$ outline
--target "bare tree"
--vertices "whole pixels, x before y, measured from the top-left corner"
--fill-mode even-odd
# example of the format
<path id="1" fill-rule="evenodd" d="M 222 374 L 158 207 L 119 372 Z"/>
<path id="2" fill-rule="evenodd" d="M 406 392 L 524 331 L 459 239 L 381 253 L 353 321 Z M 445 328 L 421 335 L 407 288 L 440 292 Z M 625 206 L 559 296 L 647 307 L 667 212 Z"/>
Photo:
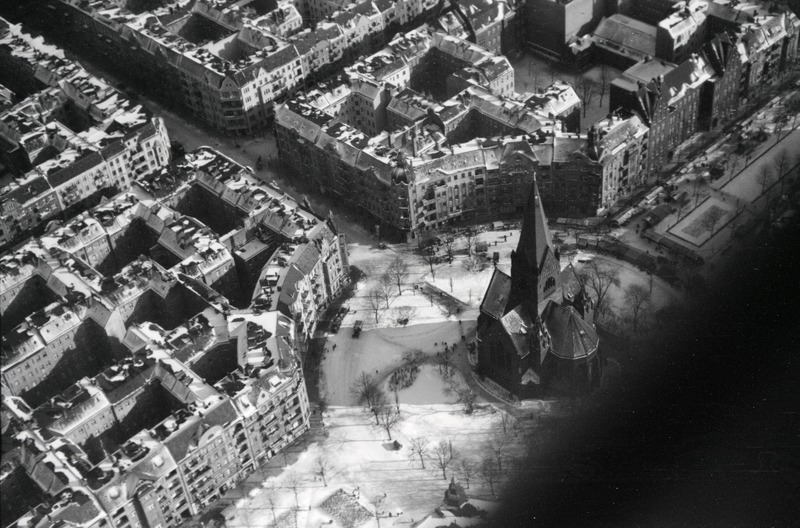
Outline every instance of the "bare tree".
<path id="1" fill-rule="evenodd" d="M 780 195 L 784 195 L 784 186 L 786 174 L 789 168 L 790 160 L 789 152 L 785 148 L 778 152 L 778 153 L 774 159 L 773 164 L 777 174 L 778 179 L 780 183 Z"/>
<path id="2" fill-rule="evenodd" d="M 315 474 L 321 477 L 323 481 L 323 485 L 327 487 L 327 477 L 334 471 L 335 467 L 329 458 L 324 454 L 322 454 L 316 458 L 313 468 Z"/>
<path id="3" fill-rule="evenodd" d="M 461 239 L 464 246 L 467 252 L 468 256 L 472 256 L 476 244 L 478 240 L 478 232 L 472 229 L 468 229 L 461 233 Z"/>
<path id="4" fill-rule="evenodd" d="M 475 403 L 477 399 L 477 394 L 464 383 L 451 381 L 451 388 L 457 397 L 457 401 L 461 404 L 466 414 L 473 414 L 475 407 Z"/>
<path id="5" fill-rule="evenodd" d="M 501 410 L 500 412 L 502 429 L 504 434 L 508 434 L 509 433 L 517 428 L 517 423 L 515 418 L 506 412 Z"/>
<path id="6" fill-rule="evenodd" d="M 376 288 L 369 291 L 367 295 L 367 300 L 369 309 L 374 315 L 376 325 L 379 321 L 379 317 L 382 310 L 383 310 L 385 297 L 383 293 L 377 288 Z"/>
<path id="7" fill-rule="evenodd" d="M 391 293 L 394 285 L 392 277 L 387 273 L 382 274 L 378 283 L 377 290 L 381 293 L 382 297 L 385 302 L 385 306 L 388 310 Z"/>
<path id="8" fill-rule="evenodd" d="M 742 220 L 743 213 L 745 210 L 745 206 L 741 202 L 737 200 L 736 205 L 735 212 L 730 222 L 731 229 L 731 233 L 735 233 L 736 229 L 740 224 Z"/>
<path id="9" fill-rule="evenodd" d="M 495 430 L 488 442 L 487 447 L 492 454 L 496 462 L 498 469 L 502 471 L 502 460 L 507 457 L 512 440 L 512 436 L 499 430 Z"/>
<path id="10" fill-rule="evenodd" d="M 469 490 L 469 485 L 470 481 L 476 476 L 476 468 L 474 464 L 470 459 L 466 458 L 462 458 L 457 462 L 456 470 L 460 478 L 466 482 L 466 486 Z"/>
<path id="11" fill-rule="evenodd" d="M 592 99 L 595 94 L 594 91 L 594 85 L 591 81 L 576 75 L 575 78 L 575 84 L 574 89 L 582 101 L 583 109 L 583 117 L 586 117 Z"/>
<path id="12" fill-rule="evenodd" d="M 600 75 L 599 94 L 599 103 L 602 107 L 604 97 L 605 95 L 611 80 L 611 73 L 608 69 L 604 63 L 601 67 Z"/>
<path id="13" fill-rule="evenodd" d="M 426 456 L 427 458 L 429 451 L 429 445 L 428 441 L 424 438 L 420 437 L 415 437 L 410 440 L 410 453 L 412 458 L 413 458 L 418 456 L 423 470 L 425 467 L 424 461 Z"/>
<path id="14" fill-rule="evenodd" d="M 274 486 L 270 486 L 266 491 L 266 498 L 267 504 L 272 514 L 273 520 L 273 524 L 277 527 L 277 518 L 276 514 L 277 504 L 277 491 Z"/>
<path id="15" fill-rule="evenodd" d="M 715 208 L 710 208 L 702 218 L 701 225 L 705 230 L 709 231 L 709 240 L 713 237 L 715 228 L 720 220 L 725 214 L 725 212 L 719 209 Z"/>
<path id="16" fill-rule="evenodd" d="M 403 326 L 407 325 L 411 318 L 416 312 L 416 308 L 409 306 L 401 306 L 403 307 L 398 307 L 396 311 L 398 323 L 403 325 Z"/>
<path id="17" fill-rule="evenodd" d="M 380 425 L 386 432 L 390 441 L 392 440 L 392 430 L 396 428 L 397 424 L 401 421 L 401 416 L 398 410 L 393 405 L 384 404 L 379 409 L 377 415 L 376 415 Z"/>
<path id="18" fill-rule="evenodd" d="M 376 421 L 376 425 L 380 425 L 379 418 L 379 414 L 381 410 L 387 403 L 387 398 L 385 393 L 378 385 L 371 375 L 362 371 L 356 379 L 351 388 L 351 393 L 356 401 L 375 416 Z"/>
<path id="19" fill-rule="evenodd" d="M 446 470 L 454 461 L 457 457 L 457 453 L 453 450 L 451 442 L 442 439 L 435 447 L 432 452 L 431 460 L 433 461 L 437 468 L 442 469 L 443 479 L 447 480 Z"/>
<path id="20" fill-rule="evenodd" d="M 792 117 L 792 130 L 796 129 L 795 128 L 797 118 L 800 113 L 800 95 L 796 92 L 784 102 L 784 111 L 787 115 Z"/>
<path id="21" fill-rule="evenodd" d="M 384 408 L 389 406 L 389 402 L 387 397 L 383 390 L 377 387 L 373 397 L 373 401 L 370 410 L 374 416 L 376 420 L 376 426 L 382 425 L 381 415 L 384 410 Z"/>
<path id="22" fill-rule="evenodd" d="M 292 491 L 294 495 L 295 503 L 295 508 L 299 509 L 298 493 L 302 483 L 302 480 L 299 474 L 294 472 L 289 472 L 284 480 L 284 486 Z"/>
<path id="23" fill-rule="evenodd" d="M 624 297 L 632 318 L 634 332 L 638 332 L 638 325 L 643 314 L 650 302 L 651 298 L 651 293 L 646 287 L 640 284 L 631 284 L 626 288 Z"/>
<path id="24" fill-rule="evenodd" d="M 757 175 L 757 180 L 761 187 L 761 194 L 765 194 L 767 188 L 771 185 L 772 181 L 772 168 L 766 164 L 762 164 Z M 767 203 L 769 203 L 769 196 L 767 196 Z"/>
<path id="25" fill-rule="evenodd" d="M 372 408 L 379 389 L 372 377 L 372 375 L 362 371 L 357 377 L 350 390 L 352 395 L 358 404 L 362 405 L 368 410 Z"/>
<path id="26" fill-rule="evenodd" d="M 453 260 L 456 241 L 454 237 L 448 236 L 444 237 L 442 242 L 444 246 L 447 257 L 449 262 L 452 263 Z"/>
<path id="27" fill-rule="evenodd" d="M 608 292 L 611 287 L 620 285 L 619 272 L 618 268 L 600 264 L 594 258 L 589 265 L 581 271 L 580 276 L 582 283 L 595 294 L 596 304 L 598 311 L 602 308 L 607 310 L 607 306 L 604 303 Z"/>
<path id="28" fill-rule="evenodd" d="M 392 279 L 396 285 L 398 290 L 398 295 L 402 295 L 402 285 L 409 275 L 409 269 L 407 264 L 399 254 L 390 264 L 387 270 L 387 273 Z"/>
<path id="29" fill-rule="evenodd" d="M 435 273 L 434 264 L 436 264 L 438 260 L 438 256 L 434 253 L 428 254 L 430 253 L 426 253 L 422 255 L 422 259 L 430 266 L 431 277 L 435 279 Z"/>
<path id="30" fill-rule="evenodd" d="M 482 461 L 479 471 L 480 475 L 485 483 L 489 485 L 493 495 L 495 494 L 494 485 L 498 482 L 501 472 L 494 460 L 490 458 L 484 458 Z"/>

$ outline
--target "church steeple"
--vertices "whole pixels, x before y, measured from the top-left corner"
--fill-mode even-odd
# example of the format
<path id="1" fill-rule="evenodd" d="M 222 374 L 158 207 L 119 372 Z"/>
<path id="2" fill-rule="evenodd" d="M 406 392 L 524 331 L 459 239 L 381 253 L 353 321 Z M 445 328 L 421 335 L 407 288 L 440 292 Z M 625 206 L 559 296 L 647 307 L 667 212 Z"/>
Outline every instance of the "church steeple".
<path id="1" fill-rule="evenodd" d="M 549 289 L 540 287 L 542 271 L 548 265 L 548 255 L 551 261 L 555 255 L 551 235 L 548 228 L 536 181 L 534 180 L 530 192 L 523 219 L 519 242 L 516 251 L 512 252 L 512 264 L 511 275 L 512 281 L 511 306 L 524 302 L 528 303 L 534 314 L 539 302 L 540 290 Z"/>

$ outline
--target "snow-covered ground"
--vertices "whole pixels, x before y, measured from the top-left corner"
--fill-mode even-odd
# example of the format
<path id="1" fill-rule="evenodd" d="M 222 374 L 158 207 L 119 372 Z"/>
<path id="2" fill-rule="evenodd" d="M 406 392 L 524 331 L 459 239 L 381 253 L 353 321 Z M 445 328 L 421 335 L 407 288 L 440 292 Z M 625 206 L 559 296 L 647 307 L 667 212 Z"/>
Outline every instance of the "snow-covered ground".
<path id="1" fill-rule="evenodd" d="M 297 494 L 297 527 L 316 527 L 333 519 L 332 527 L 349 526 L 344 520 L 347 510 L 355 516 L 359 510 L 358 503 L 372 516 L 364 523 L 350 526 L 377 527 L 374 515 L 376 508 L 382 513 L 380 521 L 381 526 L 408 525 L 413 521 L 419 521 L 441 503 L 444 491 L 451 476 L 459 473 L 447 468 L 447 480 L 429 458 L 422 469 L 419 458 L 410 454 L 409 443 L 413 437 L 424 437 L 432 446 L 443 440 L 449 442 L 460 457 L 478 465 L 486 455 L 486 444 L 494 432 L 502 429 L 500 414 L 490 407 L 481 408 L 472 415 L 465 415 L 460 406 L 443 404 L 423 405 L 401 405 L 402 420 L 393 436 L 403 447 L 398 450 L 387 449 L 387 433 L 372 426 L 373 419 L 358 407 L 332 407 L 325 415 L 328 437 L 309 444 L 290 468 L 266 479 L 260 487 L 254 486 L 246 496 L 224 511 L 227 528 L 248 528 L 273 525 L 271 497 L 280 526 L 294 526 L 295 497 L 290 485 L 291 477 L 298 477 Z M 340 507 L 344 511 L 334 515 L 319 507 L 340 488 L 352 498 L 351 504 Z M 475 477 L 467 490 L 471 496 L 490 497 L 490 487 Z M 514 467 L 510 461 L 522 454 L 522 435 L 513 438 L 505 464 L 509 468 Z M 332 462 L 325 476 L 326 486 L 314 467 L 321 456 Z M 279 470 L 282 464 L 280 455 L 267 465 Z"/>
<path id="2" fill-rule="evenodd" d="M 459 254 L 454 262 L 436 265 L 433 275 L 428 264 L 402 244 L 379 250 L 374 244 L 349 244 L 351 264 L 363 272 L 354 296 L 345 302 L 349 310 L 338 332 L 328 336 L 321 367 L 320 391 L 330 406 L 324 417 L 326 434 L 309 434 L 308 445 L 297 449 L 297 459 L 286 469 L 281 455 L 271 460 L 261 477 L 250 477 L 251 487 L 239 501 L 225 511 L 226 525 L 231 528 L 273 525 L 271 496 L 279 526 L 294 526 L 295 495 L 289 484 L 293 475 L 302 482 L 297 487 L 297 526 L 315 526 L 332 521 L 331 526 L 378 526 L 373 512 L 382 511 L 381 526 L 406 525 L 422 519 L 440 504 L 453 468 L 447 470 L 447 480 L 427 457 L 424 470 L 418 457 L 410 457 L 409 442 L 413 437 L 425 437 L 431 446 L 443 440 L 451 442 L 454 450 L 477 466 L 486 454 L 485 442 L 502 427 L 501 412 L 478 399 L 479 409 L 467 416 L 433 363 L 446 343 L 464 355 L 466 339 L 474 333 L 479 304 L 492 273 L 491 263 L 481 272 L 471 272 L 462 264 L 467 255 Z M 403 418 L 393 436 L 403 447 L 399 450 L 389 450 L 387 432 L 374 426 L 374 418 L 356 405 L 350 390 L 360 372 L 370 373 L 377 382 L 387 384 L 390 374 L 404 365 L 412 354 L 423 363 L 412 386 L 397 392 Z M 390 294 L 389 308 L 380 310 L 376 321 L 367 296 L 393 259 L 400 255 L 410 271 L 399 292 L 396 286 Z M 499 251 L 501 267 L 510 268 L 510 252 L 517 244 L 519 230 L 483 233 L 480 238 L 490 243 L 489 254 Z M 420 290 L 432 285 L 468 305 L 458 316 L 448 314 Z M 334 467 L 326 474 L 327 486 L 315 471 L 316 462 L 324 455 Z M 488 496 L 491 488 L 474 477 L 468 490 L 471 495 Z M 522 435 L 515 437 L 509 450 L 510 459 L 522 454 Z M 353 337 L 352 326 L 361 320 L 364 328 L 359 337 Z M 365 524 L 351 523 L 348 518 L 363 518 L 367 511 L 370 516 Z M 405 327 L 397 321 L 402 311 L 410 319 Z"/>
<path id="3" fill-rule="evenodd" d="M 585 252 L 578 252 L 573 258 L 572 262 L 578 272 L 592 260 L 596 260 L 607 266 L 617 268 L 619 272 L 620 285 L 611 287 L 607 294 L 616 313 L 622 315 L 626 312 L 625 291 L 631 284 L 638 284 L 650 289 L 650 276 L 629 263 L 606 256 Z M 657 276 L 652 276 L 652 285 L 651 307 L 654 311 L 679 302 L 681 298 L 680 294 L 668 284 Z"/>
<path id="4" fill-rule="evenodd" d="M 411 386 L 398 391 L 399 402 L 403 404 L 422 405 L 440 403 L 455 403 L 458 397 L 451 391 L 449 383 L 443 379 L 439 372 L 438 367 L 434 365 L 421 365 L 415 381 Z M 459 373 L 455 371 L 454 376 L 461 377 Z"/>
<path id="5" fill-rule="evenodd" d="M 376 328 L 364 331 L 359 338 L 353 338 L 350 329 L 342 328 L 339 333 L 329 338 L 327 351 L 322 362 L 322 370 L 323 374 L 321 392 L 330 405 L 355 405 L 350 390 L 359 374 L 363 371 L 382 381 L 398 368 L 404 365 L 404 354 L 419 352 L 429 358 L 435 357 L 436 353 L 443 350 L 442 343 L 461 343 L 461 330 L 468 332 L 474 328 L 474 321 L 464 321 L 461 325 L 456 321 L 446 321 L 440 316 L 439 322 L 427 322 L 406 327 Z"/>
<path id="6" fill-rule="evenodd" d="M 350 263 L 363 273 L 356 286 L 355 294 L 344 304 L 349 310 L 336 334 L 329 334 L 322 366 L 321 392 L 330 405 L 353 405 L 349 390 L 358 375 L 364 370 L 382 380 L 403 364 L 403 354 L 417 351 L 429 356 L 441 350 L 441 343 L 458 343 L 463 346 L 462 335 L 469 336 L 474 330 L 480 303 L 493 271 L 492 262 L 487 262 L 483 270 L 478 272 L 468 270 L 464 265 L 467 255 L 460 246 L 456 246 L 456 256 L 452 263 L 435 264 L 433 274 L 429 265 L 420 256 L 413 253 L 407 244 L 397 244 L 381 250 L 375 245 L 354 243 L 349 245 Z M 382 307 L 376 316 L 370 305 L 369 292 L 377 287 L 381 276 L 397 256 L 408 266 L 408 274 L 399 290 L 395 285 L 390 292 L 388 308 Z M 510 254 L 519 241 L 519 229 L 504 231 L 487 231 L 479 235 L 478 241 L 487 243 L 489 257 L 496 251 L 500 258 L 498 267 L 506 272 L 510 271 Z M 422 292 L 429 284 L 464 303 L 459 313 L 452 313 Z M 364 329 L 358 338 L 353 337 L 352 329 L 357 321 L 362 321 Z M 407 326 L 401 326 L 399 320 L 408 317 Z"/>

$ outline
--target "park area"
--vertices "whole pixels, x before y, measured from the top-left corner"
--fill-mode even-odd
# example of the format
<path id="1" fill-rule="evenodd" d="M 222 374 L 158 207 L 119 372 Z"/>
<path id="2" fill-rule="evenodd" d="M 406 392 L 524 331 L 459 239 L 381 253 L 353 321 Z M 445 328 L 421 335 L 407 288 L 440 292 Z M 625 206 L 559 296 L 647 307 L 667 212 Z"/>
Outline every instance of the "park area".
<path id="1" fill-rule="evenodd" d="M 468 496 L 492 500 L 502 484 L 512 476 L 513 460 L 521 456 L 526 442 L 525 432 L 492 406 L 482 405 L 468 416 L 461 407 L 447 404 L 410 404 L 399 403 L 400 421 L 391 432 L 391 442 L 385 429 L 374 426 L 374 418 L 360 407 L 333 407 L 324 412 L 325 432 L 306 439 L 301 449 L 286 463 L 281 455 L 275 458 L 248 480 L 241 493 L 222 514 L 227 528 L 250 528 L 258 526 L 303 527 L 326 525 L 345 528 L 387 526 L 409 526 L 421 520 L 439 506 L 450 478 L 455 477 L 466 487 Z M 419 391 L 400 394 L 414 400 L 427 395 L 429 389 L 421 386 Z M 434 372 L 422 373 L 415 385 L 429 381 Z"/>
<path id="2" fill-rule="evenodd" d="M 550 427 L 536 418 L 568 415 L 568 405 L 559 399 L 508 405 L 475 381 L 467 353 L 474 338 L 480 303 L 494 270 L 493 253 L 498 255 L 497 267 L 510 274 L 510 256 L 519 239 L 519 229 L 480 232 L 471 243 L 483 247 L 481 258 L 467 250 L 462 236 L 453 245 L 441 244 L 434 249 L 441 260 L 425 260 L 426 253 L 402 244 L 385 247 L 369 243 L 350 243 L 349 249 L 357 280 L 351 296 L 336 310 L 342 313 L 337 330 L 326 334 L 320 369 L 319 392 L 324 404 L 312 418 L 312 429 L 298 443 L 273 459 L 225 498 L 232 504 L 222 512 L 227 528 L 275 525 L 288 527 L 325 525 L 341 527 L 412 526 L 439 506 L 451 476 L 466 486 L 469 497 L 493 500 L 504 484 L 514 478 L 525 448 L 547 436 Z M 607 293 L 614 310 L 625 311 L 625 289 L 632 283 L 649 290 L 649 276 L 632 266 L 603 256 L 580 252 L 572 260 L 579 271 L 593 259 L 619 271 L 619 282 Z M 674 292 L 656 278 L 649 301 L 655 310 L 676 301 Z M 370 404 L 362 389 L 367 383 L 384 395 L 380 406 Z M 404 265 L 400 280 L 387 281 L 384 277 L 399 261 Z M 370 295 L 382 289 L 381 296 Z"/>

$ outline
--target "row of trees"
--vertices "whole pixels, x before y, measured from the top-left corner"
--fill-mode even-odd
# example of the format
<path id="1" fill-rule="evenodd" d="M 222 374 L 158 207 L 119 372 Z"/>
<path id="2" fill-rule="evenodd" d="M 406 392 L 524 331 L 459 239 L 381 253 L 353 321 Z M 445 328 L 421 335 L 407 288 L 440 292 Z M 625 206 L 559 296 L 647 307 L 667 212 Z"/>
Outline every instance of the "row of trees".
<path id="1" fill-rule="evenodd" d="M 579 273 L 579 279 L 595 300 L 595 317 L 597 321 L 613 327 L 619 324 L 618 314 L 613 313 L 610 300 L 609 293 L 612 287 L 620 287 L 621 283 L 619 268 L 601 264 L 595 258 Z M 638 333 L 651 313 L 652 301 L 652 287 L 637 283 L 627 285 L 623 294 L 626 310 L 625 316 L 631 324 L 634 333 Z"/>
<path id="2" fill-rule="evenodd" d="M 786 178 L 789 174 L 791 169 L 796 168 L 800 163 L 800 152 L 793 159 L 788 150 L 784 148 L 777 153 L 772 164 L 762 164 L 757 175 L 757 180 L 761 187 L 761 194 L 766 194 L 768 205 L 771 201 L 771 196 L 772 188 L 777 178 L 780 185 L 779 196 L 783 196 L 785 188 Z"/>
<path id="3" fill-rule="evenodd" d="M 485 444 L 484 449 L 485 456 L 479 461 L 461 455 L 458 451 L 454 449 L 450 440 L 442 440 L 433 444 L 427 439 L 423 437 L 415 437 L 410 440 L 409 449 L 409 456 L 412 461 L 418 461 L 422 469 L 427 469 L 426 463 L 433 468 L 441 472 L 443 480 L 448 480 L 448 471 L 463 480 L 469 489 L 470 482 L 479 478 L 495 493 L 494 487 L 500 480 L 505 471 L 508 472 L 507 462 L 517 431 L 512 418 L 503 413 L 501 423 L 502 427 L 495 430 Z"/>
<path id="4" fill-rule="evenodd" d="M 397 288 L 397 296 L 402 295 L 403 286 L 409 275 L 409 267 L 399 254 L 389 265 L 385 271 L 379 278 L 377 285 L 372 288 L 367 294 L 368 305 L 375 318 L 375 323 L 378 324 L 380 313 L 384 310 L 389 309 L 392 292 Z"/>
<path id="5" fill-rule="evenodd" d="M 351 389 L 351 393 L 358 404 L 363 406 L 365 410 L 371 414 L 375 420 L 375 426 L 385 431 L 390 441 L 392 440 L 392 432 L 402 419 L 401 417 L 397 392 L 394 393 L 394 404 L 391 403 L 388 396 L 384 390 L 380 387 L 378 382 L 369 374 L 362 371 L 357 378 Z"/>

